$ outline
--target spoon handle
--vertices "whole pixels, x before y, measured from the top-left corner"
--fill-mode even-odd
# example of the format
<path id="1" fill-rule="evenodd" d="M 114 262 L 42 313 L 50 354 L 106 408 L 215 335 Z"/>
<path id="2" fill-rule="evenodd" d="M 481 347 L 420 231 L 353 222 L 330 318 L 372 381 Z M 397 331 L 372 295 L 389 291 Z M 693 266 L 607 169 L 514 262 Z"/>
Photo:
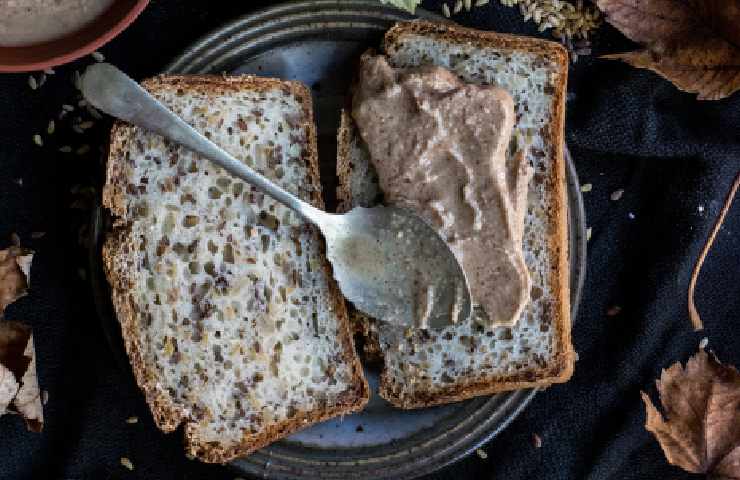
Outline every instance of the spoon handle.
<path id="1" fill-rule="evenodd" d="M 245 165 L 197 131 L 157 100 L 126 74 L 110 64 L 98 63 L 87 68 L 82 80 L 82 92 L 85 98 L 97 108 L 112 116 L 154 132 L 203 156 L 235 176 L 249 183 L 293 210 L 305 219 L 320 226 L 320 222 L 327 214 L 305 202 Z"/>

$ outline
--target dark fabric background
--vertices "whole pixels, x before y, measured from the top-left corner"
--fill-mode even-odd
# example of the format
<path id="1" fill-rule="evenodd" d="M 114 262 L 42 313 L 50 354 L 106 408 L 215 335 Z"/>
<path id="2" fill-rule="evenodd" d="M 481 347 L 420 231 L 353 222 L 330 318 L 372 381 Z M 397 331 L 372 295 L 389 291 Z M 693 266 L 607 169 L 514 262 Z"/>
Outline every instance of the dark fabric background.
<path id="1" fill-rule="evenodd" d="M 740 169 L 740 94 L 719 102 L 699 102 L 651 73 L 594 57 L 581 59 L 571 70 L 566 136 L 582 183 L 593 183 L 593 191 L 584 194 L 588 225 L 592 227 L 586 285 L 573 337 L 580 357 L 573 380 L 540 393 L 526 411 L 486 447 L 487 461 L 474 455 L 428 478 L 601 479 L 690 478 L 686 473 L 667 464 L 655 439 L 643 429 L 645 416 L 639 393 L 643 389 L 655 395 L 654 382 L 663 368 L 694 353 L 701 338 L 708 336 L 710 348 L 725 362 L 740 365 L 740 204 L 732 209 L 699 281 L 697 301 L 706 325 L 705 333 L 693 333 L 688 320 L 686 294 L 691 269 L 733 178 Z M 51 478 L 232 479 L 237 476 L 225 467 L 201 464 L 184 458 L 179 434 L 164 435 L 155 429 L 144 400 L 130 379 L 117 369 L 92 306 L 90 289 L 77 270 L 84 265 L 86 250 L 77 243 L 78 229 L 88 213 L 69 208 L 76 198 L 70 191 L 75 184 L 90 184 L 99 173 L 96 150 L 106 140 L 104 124 L 85 135 L 94 151 L 83 158 L 57 152 L 59 145 L 80 145 L 80 136 L 62 127 L 42 149 L 32 143 L 32 134 L 45 130 L 49 118 L 75 98 L 69 75 L 90 62 L 89 58 L 61 68 L 39 91 L 30 91 L 25 74 L 0 76 L 0 247 L 6 247 L 13 231 L 36 252 L 30 294 L 7 309 L 6 318 L 28 322 L 34 327 L 40 383 L 49 392 L 44 433 L 28 433 L 18 417 L 0 417 L 0 479 L 38 479 Z M 155 0 L 130 29 L 101 50 L 108 59 L 139 79 L 156 73 L 192 41 L 228 20 L 275 2 L 249 1 Z M 456 20 L 478 28 L 538 35 L 532 23 L 523 24 L 517 11 L 494 2 Z M 603 27 L 595 39 L 595 54 L 626 50 L 634 47 L 611 27 Z M 131 458 L 136 468 L 130 473 L 118 464 L 122 455 Z M 619 188 L 626 190 L 621 201 L 610 201 L 610 193 Z M 615 304 L 623 308 L 617 316 L 605 315 Z M 425 7 L 439 12 L 440 3 L 427 0 Z M 532 445 L 535 432 L 543 439 L 541 449 Z M 31 240 L 32 231 L 48 232 L 42 239 Z M 125 424 L 126 417 L 138 415 L 138 425 Z"/>

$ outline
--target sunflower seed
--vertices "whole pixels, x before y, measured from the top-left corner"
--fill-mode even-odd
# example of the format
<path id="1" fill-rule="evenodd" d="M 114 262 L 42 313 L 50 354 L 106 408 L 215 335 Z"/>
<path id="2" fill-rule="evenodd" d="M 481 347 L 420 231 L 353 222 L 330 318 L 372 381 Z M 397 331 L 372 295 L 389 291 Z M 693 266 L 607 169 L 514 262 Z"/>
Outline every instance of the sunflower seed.
<path id="1" fill-rule="evenodd" d="M 36 145 L 41 146 L 43 146 L 43 142 L 42 138 L 39 134 L 35 134 L 34 136 L 33 134 L 33 141 Z"/>

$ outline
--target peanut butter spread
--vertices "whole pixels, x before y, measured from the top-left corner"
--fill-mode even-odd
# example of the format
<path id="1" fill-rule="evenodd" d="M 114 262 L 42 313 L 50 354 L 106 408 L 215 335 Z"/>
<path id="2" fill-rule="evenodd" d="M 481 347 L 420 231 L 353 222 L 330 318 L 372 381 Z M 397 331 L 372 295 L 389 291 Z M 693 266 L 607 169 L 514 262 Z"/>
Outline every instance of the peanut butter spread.
<path id="1" fill-rule="evenodd" d="M 530 279 L 522 251 L 523 230 L 528 184 L 533 172 L 521 152 L 508 159 L 506 154 L 515 120 L 513 100 L 508 92 L 497 87 L 466 84 L 450 71 L 440 67 L 430 66 L 408 69 L 395 69 L 388 64 L 386 57 L 364 55 L 360 69 L 360 81 L 353 100 L 353 116 L 362 137 L 368 146 L 386 203 L 411 209 L 431 224 L 449 244 L 465 274 L 473 301 L 482 307 L 490 325 L 512 325 L 517 321 L 529 297 Z"/>

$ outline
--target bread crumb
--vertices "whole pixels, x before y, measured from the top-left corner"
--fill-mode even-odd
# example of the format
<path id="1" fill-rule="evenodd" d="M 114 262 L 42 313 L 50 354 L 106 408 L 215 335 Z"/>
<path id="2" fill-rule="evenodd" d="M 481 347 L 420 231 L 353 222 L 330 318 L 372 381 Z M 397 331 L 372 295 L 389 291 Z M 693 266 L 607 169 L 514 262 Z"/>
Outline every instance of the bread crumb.
<path id="1" fill-rule="evenodd" d="M 134 424 L 138 423 L 138 417 L 134 416 L 127 418 L 126 421 L 127 424 Z"/>
<path id="2" fill-rule="evenodd" d="M 616 201 L 620 200 L 623 195 L 624 191 L 623 189 L 618 189 L 612 193 L 610 197 L 612 201 Z"/>
<path id="3" fill-rule="evenodd" d="M 586 183 L 588 184 L 583 184 L 581 187 L 581 192 L 586 193 L 591 191 L 593 186 L 591 183 Z"/>
<path id="4" fill-rule="evenodd" d="M 542 440 L 540 436 L 536 433 L 535 432 L 532 436 L 532 442 L 534 447 L 539 449 L 540 448 L 542 447 Z"/>
<path id="5" fill-rule="evenodd" d="M 699 346 L 699 348 L 703 350 L 704 349 L 707 347 L 709 341 L 707 337 L 705 337 L 700 341 Z"/>
<path id="6" fill-rule="evenodd" d="M 607 312 L 607 316 L 614 316 L 618 315 L 621 311 L 622 309 L 620 306 L 616 305 L 611 307 L 610 307 Z"/>
<path id="7" fill-rule="evenodd" d="M 486 452 L 482 449 L 478 448 L 480 449 L 476 449 L 476 453 L 478 456 L 479 457 L 484 460 L 488 458 L 488 456 Z"/>
<path id="8" fill-rule="evenodd" d="M 125 457 L 121 457 L 120 460 L 120 464 L 124 467 L 131 471 L 135 470 L 134 469 L 134 466 L 132 462 L 129 458 Z"/>

